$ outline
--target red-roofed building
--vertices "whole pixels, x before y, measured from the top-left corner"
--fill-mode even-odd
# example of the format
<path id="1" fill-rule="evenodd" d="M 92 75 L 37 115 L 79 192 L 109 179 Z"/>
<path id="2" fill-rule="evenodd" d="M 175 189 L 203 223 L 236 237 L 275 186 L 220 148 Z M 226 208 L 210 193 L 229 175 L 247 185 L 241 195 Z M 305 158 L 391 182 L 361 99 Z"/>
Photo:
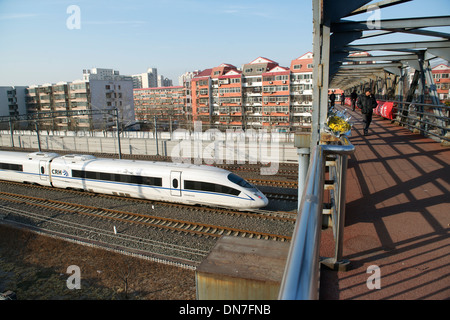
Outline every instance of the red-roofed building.
<path id="1" fill-rule="evenodd" d="M 271 131 L 309 131 L 311 127 L 312 109 L 312 85 L 313 57 L 311 52 L 307 52 L 296 59 L 292 60 L 289 68 L 281 66 L 275 61 L 262 57 L 257 58 L 239 68 L 227 63 L 198 72 L 190 81 L 185 83 L 186 101 L 188 106 L 183 109 L 187 123 L 186 128 L 192 126 L 192 121 L 201 121 L 205 130 L 211 128 L 226 129 L 230 128 L 237 129 L 265 128 Z M 138 109 L 136 115 L 142 115 L 142 104 L 135 103 Z M 159 109 L 155 106 L 155 112 Z"/>
<path id="2" fill-rule="evenodd" d="M 291 73 L 290 92 L 291 102 L 290 100 L 290 105 L 291 127 L 293 131 L 307 131 L 311 129 L 312 109 L 312 84 L 313 62 L 313 56 L 312 52 L 307 52 L 296 59 L 292 60 L 290 69 Z"/>
<path id="3" fill-rule="evenodd" d="M 277 66 L 262 74 L 262 98 L 263 104 L 262 111 L 263 115 L 262 122 L 263 127 L 274 127 L 288 131 L 290 124 L 290 77 L 290 69 L 279 66 Z"/>
<path id="4" fill-rule="evenodd" d="M 312 53 L 309 52 L 292 61 L 290 68 L 280 66 L 277 62 L 263 57 L 259 57 L 241 67 L 241 71 L 231 64 L 222 64 L 216 67 L 204 71 L 192 79 L 192 109 L 194 121 L 201 121 L 206 129 L 208 124 L 221 128 L 266 128 L 270 130 L 284 131 L 299 130 L 309 130 L 311 125 L 312 85 Z"/>
<path id="5" fill-rule="evenodd" d="M 211 115 L 210 111 L 212 90 L 211 89 L 211 78 L 212 68 L 210 68 L 202 71 L 196 76 L 191 80 L 192 111 L 192 121 L 201 121 L 202 123 L 209 124 L 211 121 Z"/>
<path id="6" fill-rule="evenodd" d="M 450 67 L 444 64 L 440 64 L 432 68 L 432 74 L 436 85 L 436 89 L 438 94 L 441 101 L 449 100 L 450 98 L 449 89 L 450 91 Z"/>
<path id="7" fill-rule="evenodd" d="M 237 127 L 242 127 L 243 123 L 242 85 L 241 78 L 242 72 L 238 70 L 234 66 L 234 68 L 212 80 L 213 92 L 213 124 L 218 124 Z"/>
<path id="8" fill-rule="evenodd" d="M 263 111 L 263 74 L 272 69 L 278 66 L 278 63 L 269 59 L 263 57 L 259 57 L 248 63 L 243 65 L 242 69 L 243 80 L 242 78 L 243 94 L 243 103 L 245 119 L 245 123 L 244 128 L 261 128 L 270 124 L 270 118 L 269 114 L 264 120 Z"/>

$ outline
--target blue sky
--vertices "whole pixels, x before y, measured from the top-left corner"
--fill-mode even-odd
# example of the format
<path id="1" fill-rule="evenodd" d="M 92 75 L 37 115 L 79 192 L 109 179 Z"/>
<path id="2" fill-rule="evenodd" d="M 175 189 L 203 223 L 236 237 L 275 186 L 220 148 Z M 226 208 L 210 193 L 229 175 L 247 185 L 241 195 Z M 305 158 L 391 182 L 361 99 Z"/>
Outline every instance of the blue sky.
<path id="1" fill-rule="evenodd" d="M 260 56 L 274 60 L 283 66 L 289 66 L 291 61 L 308 51 L 312 51 L 312 0 L 146 0 L 111 1 L 97 0 L 41 0 L 0 0 L 0 85 L 27 85 L 71 81 L 82 78 L 82 70 L 96 67 L 117 69 L 122 74 L 144 73 L 149 67 L 156 67 L 158 72 L 178 83 L 178 76 L 187 71 L 214 67 L 228 62 L 238 67 Z M 382 19 L 404 17 L 446 15 L 450 14 L 450 0 L 416 0 L 411 2 L 382 10 Z M 71 4 L 80 8 L 80 29 L 68 29 L 66 23 L 71 14 L 66 11 Z M 366 19 L 362 15 L 350 19 L 361 20 Z"/>

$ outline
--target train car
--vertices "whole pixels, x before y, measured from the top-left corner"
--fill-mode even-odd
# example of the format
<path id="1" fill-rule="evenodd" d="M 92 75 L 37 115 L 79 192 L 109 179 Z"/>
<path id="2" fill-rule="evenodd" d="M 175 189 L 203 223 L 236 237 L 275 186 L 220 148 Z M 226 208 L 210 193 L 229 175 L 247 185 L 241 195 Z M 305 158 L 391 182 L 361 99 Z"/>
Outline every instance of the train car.
<path id="1" fill-rule="evenodd" d="M 66 155 L 53 159 L 51 169 L 51 179 L 54 187 L 80 189 L 93 192 L 118 195 L 130 197 L 189 204 L 194 205 L 203 205 L 244 209 L 265 207 L 268 202 L 267 198 L 256 188 L 238 176 L 225 170 L 209 166 L 161 162 L 97 158 L 89 155 Z"/>
<path id="2" fill-rule="evenodd" d="M 161 201 L 174 202 L 195 205 L 202 205 L 232 208 L 244 210 L 265 207 L 268 203 L 267 198 L 256 188 L 240 177 L 226 170 L 210 166 L 161 162 L 97 158 L 90 155 L 67 155 L 61 156 L 55 153 L 36 152 L 38 153 L 0 152 L 0 179 L 45 185 L 61 188 L 84 190 L 92 192 Z"/>
<path id="3" fill-rule="evenodd" d="M 50 172 L 51 161 L 57 157 L 59 157 L 59 155 L 55 153 L 43 152 L 25 153 L 21 152 L 12 152 L 0 151 L 0 179 L 12 181 L 50 186 L 51 185 Z"/>

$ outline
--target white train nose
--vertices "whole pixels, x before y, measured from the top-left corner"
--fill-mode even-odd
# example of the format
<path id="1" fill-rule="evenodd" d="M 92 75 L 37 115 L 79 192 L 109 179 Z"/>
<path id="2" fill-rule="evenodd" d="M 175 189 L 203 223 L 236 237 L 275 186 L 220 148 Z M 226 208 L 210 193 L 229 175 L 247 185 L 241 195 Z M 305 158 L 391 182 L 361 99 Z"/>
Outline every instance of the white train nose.
<path id="1" fill-rule="evenodd" d="M 264 194 L 259 191 L 256 193 L 254 193 L 255 197 L 255 208 L 259 208 L 267 206 L 268 202 L 269 202 L 267 198 Z"/>
<path id="2" fill-rule="evenodd" d="M 269 201 L 267 198 L 268 197 L 263 196 L 263 199 L 261 199 L 263 204 L 262 205 L 261 207 L 264 207 L 268 205 Z"/>

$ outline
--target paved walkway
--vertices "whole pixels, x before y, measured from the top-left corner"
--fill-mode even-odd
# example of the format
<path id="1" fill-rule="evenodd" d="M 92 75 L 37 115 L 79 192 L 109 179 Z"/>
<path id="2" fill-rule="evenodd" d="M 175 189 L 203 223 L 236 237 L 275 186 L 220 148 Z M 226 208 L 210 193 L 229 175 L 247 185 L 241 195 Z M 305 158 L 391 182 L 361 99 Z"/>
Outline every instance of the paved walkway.
<path id="1" fill-rule="evenodd" d="M 344 240 L 344 258 L 351 261 L 351 268 L 348 272 L 322 271 L 321 299 L 335 299 L 344 300 L 351 299 L 374 300 L 384 299 L 395 300 L 435 299 L 440 300 L 450 298 L 450 241 L 449 237 L 450 215 L 450 148 L 444 148 L 438 143 L 393 124 L 388 120 L 375 116 L 369 130 L 370 136 L 363 136 L 361 116 L 359 112 L 349 111 L 355 123 L 350 140 L 356 147 L 355 154 L 349 158 L 348 167 L 346 221 Z M 370 265 L 378 265 L 380 273 L 380 289 L 368 289 L 367 280 L 376 273 L 366 273 Z M 331 231 L 323 231 L 322 239 L 321 256 L 333 256 L 333 246 L 331 238 Z"/>

